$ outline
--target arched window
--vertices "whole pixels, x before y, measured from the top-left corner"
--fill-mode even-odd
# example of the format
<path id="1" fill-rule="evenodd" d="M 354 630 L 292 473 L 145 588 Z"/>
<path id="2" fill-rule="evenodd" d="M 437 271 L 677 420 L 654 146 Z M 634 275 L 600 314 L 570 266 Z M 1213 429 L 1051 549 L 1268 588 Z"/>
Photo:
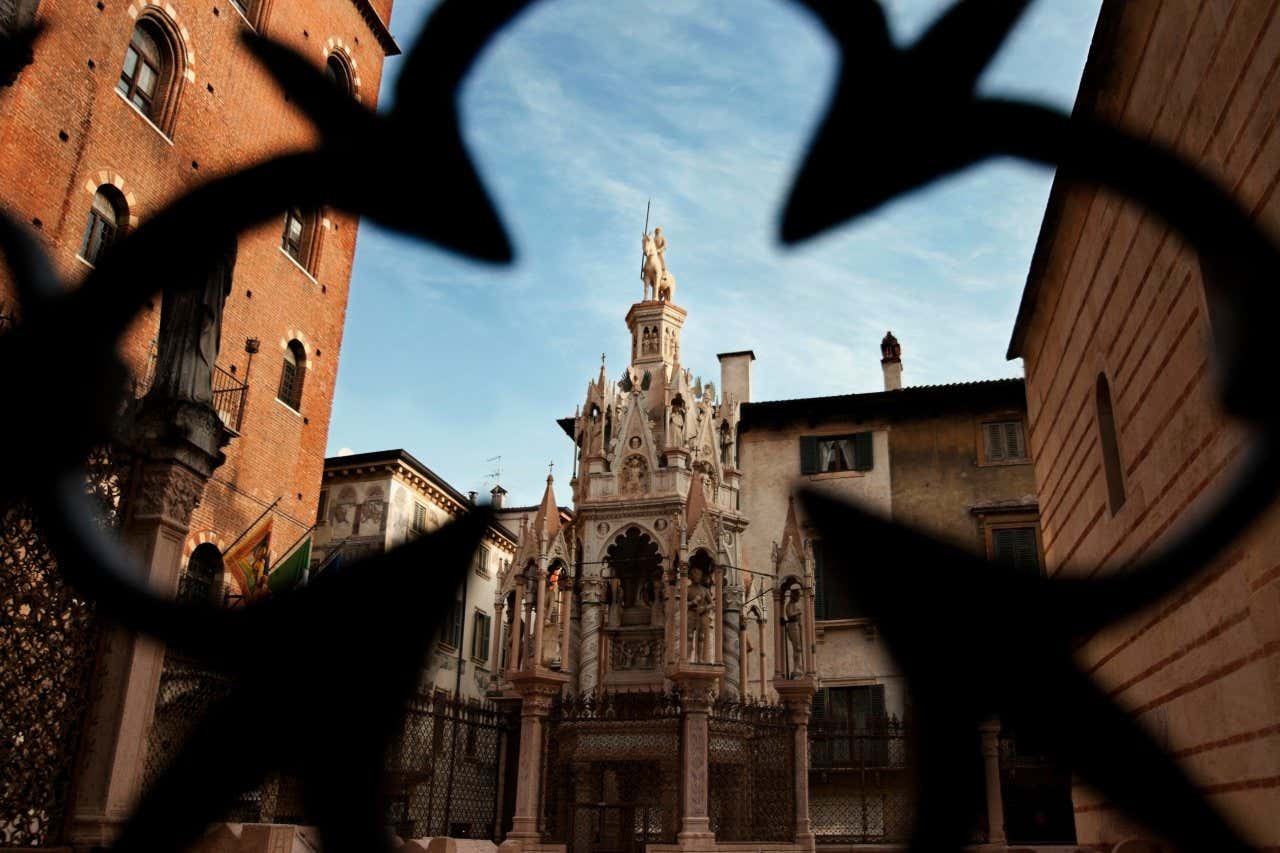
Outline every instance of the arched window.
<path id="1" fill-rule="evenodd" d="M 319 246 L 318 233 L 319 213 L 316 211 L 294 206 L 287 211 L 282 239 L 282 249 L 309 273 L 314 275 Z"/>
<path id="2" fill-rule="evenodd" d="M 211 602 L 215 600 L 214 595 L 216 587 L 224 568 L 222 556 L 218 548 L 210 543 L 203 543 L 194 550 L 179 581 L 178 600 L 188 602 L 202 601 Z"/>
<path id="3" fill-rule="evenodd" d="M 182 77 L 182 61 L 184 50 L 173 28 L 156 16 L 148 15 L 140 19 L 135 26 L 126 50 L 121 73 L 116 86 L 118 92 L 166 134 L 171 132 L 179 88 Z"/>
<path id="4" fill-rule="evenodd" d="M 90 264 L 97 264 L 104 253 L 119 235 L 127 221 L 127 208 L 125 199 L 118 189 L 111 185 L 104 185 L 98 189 L 94 196 L 85 229 L 79 256 Z"/>
<path id="5" fill-rule="evenodd" d="M 278 394 L 278 399 L 295 410 L 300 411 L 302 395 L 306 366 L 306 358 L 305 349 L 299 341 L 293 340 L 286 346 Z"/>
<path id="6" fill-rule="evenodd" d="M 1110 510 L 1114 516 L 1125 503 L 1126 497 L 1110 390 L 1108 381 L 1104 373 L 1100 373 L 1097 378 L 1096 389 L 1096 398 L 1097 418 L 1103 462 L 1108 490 Z"/>
<path id="7" fill-rule="evenodd" d="M 344 94 L 350 97 L 355 97 L 354 76 L 348 62 L 340 53 L 334 52 L 327 57 L 325 71 L 326 77 Z"/>

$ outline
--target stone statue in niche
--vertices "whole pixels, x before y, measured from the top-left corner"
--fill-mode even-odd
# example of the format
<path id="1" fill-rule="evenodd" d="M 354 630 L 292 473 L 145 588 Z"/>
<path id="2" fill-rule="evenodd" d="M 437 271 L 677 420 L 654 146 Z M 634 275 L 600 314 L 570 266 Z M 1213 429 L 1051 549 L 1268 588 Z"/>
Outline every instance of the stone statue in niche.
<path id="1" fill-rule="evenodd" d="M 237 255 L 237 244 L 234 237 L 218 254 L 216 259 L 196 286 L 166 288 L 163 293 L 155 375 L 147 397 L 212 405 L 212 380 L 220 346 L 222 319 L 226 298 L 230 294 Z"/>
<path id="2" fill-rule="evenodd" d="M 800 585 L 793 585 L 789 591 L 784 606 L 783 618 L 786 638 L 791 658 L 791 666 L 788 678 L 798 678 L 804 675 L 803 648 L 803 614 L 802 591 Z"/>
<path id="3" fill-rule="evenodd" d="M 682 446 L 685 432 L 685 414 L 683 405 L 673 405 L 670 418 L 671 431 L 670 442 L 671 446 L 677 447 Z"/>
<path id="4" fill-rule="evenodd" d="M 690 584 L 688 590 L 689 628 L 689 661 L 696 663 L 711 663 L 709 652 L 715 605 L 713 592 L 710 587 L 710 580 L 700 568 L 692 568 L 689 576 Z"/>

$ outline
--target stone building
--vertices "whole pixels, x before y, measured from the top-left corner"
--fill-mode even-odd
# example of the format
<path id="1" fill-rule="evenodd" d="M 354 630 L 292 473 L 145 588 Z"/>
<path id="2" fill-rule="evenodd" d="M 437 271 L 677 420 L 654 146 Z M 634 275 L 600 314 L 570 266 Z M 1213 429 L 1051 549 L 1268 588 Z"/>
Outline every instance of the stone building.
<path id="1" fill-rule="evenodd" d="M 69 0 L 8 0 L 0 4 L 0 31 L 34 22 L 43 28 L 30 65 L 0 85 L 0 205 L 36 235 L 62 279 L 73 288 L 119 239 L 207 179 L 316 142 L 316 131 L 252 57 L 241 40 L 246 31 L 262 32 L 302 53 L 348 94 L 370 108 L 376 107 L 384 59 L 399 52 L 387 28 L 392 0 L 277 1 L 273 0 L 125 0 L 95 4 Z M 166 300 L 158 292 L 122 339 L 119 350 L 134 382 L 123 425 L 134 466 L 122 537 L 139 555 L 159 593 L 222 598 L 220 586 L 239 599 L 263 592 L 265 573 L 307 540 L 316 512 L 358 224 L 356 217 L 330 209 L 294 208 L 244 232 L 217 271 L 227 286 L 214 312 L 215 323 L 199 326 L 202 398 L 184 399 L 164 387 L 177 363 L 193 364 L 182 335 L 160 335 Z M 53 777 L 31 783 L 41 802 L 0 802 L 5 838 L 20 824 L 25 840 L 107 845 L 140 793 L 159 693 L 170 661 L 164 649 L 111 627 L 99 643 L 92 622 L 79 638 L 97 671 L 92 692 L 71 661 L 45 675 L 58 691 L 25 700 L 18 712 L 51 716 L 25 728 L 39 761 L 20 759 L 23 771 Z M 0 265 L 0 329 L 21 320 L 7 269 Z M 238 542 L 253 547 L 244 564 L 254 575 L 226 571 L 222 554 Z M 74 750 L 81 706 L 91 705 L 77 757 Z M 56 601 L 56 571 L 39 593 Z M 173 430 L 178 411 L 199 429 Z M 13 815 L 41 814 L 39 822 Z"/>
<path id="2" fill-rule="evenodd" d="M 572 520 L 558 513 L 551 477 L 536 517 L 521 529 L 512 570 L 501 580 L 495 641 L 505 655 L 491 695 L 521 703 L 520 774 L 508 845 L 554 841 L 576 851 L 595 845 L 665 842 L 709 850 L 728 842 L 847 843 L 906 840 L 911 816 L 901 725 L 910 712 L 909 696 L 871 621 L 851 597 L 844 580 L 823 571 L 827 550 L 851 543 L 818 543 L 792 498 L 797 486 L 812 485 L 1032 572 L 1041 571 L 1038 517 L 1021 379 L 903 389 L 901 347 L 891 334 L 882 343 L 885 390 L 864 394 L 768 402 L 751 401 L 752 351 L 721 354 L 720 389 L 682 366 L 679 347 L 687 312 L 672 300 L 671 287 L 646 285 L 646 297 L 626 312 L 632 355 L 619 380 L 610 381 L 603 363 L 575 416 L 559 422 L 576 446 Z M 674 690 L 680 707 L 654 713 L 682 719 L 664 754 L 655 740 L 635 743 L 600 721 L 630 719 L 638 704 Z M 754 772 L 765 759 L 747 758 L 735 736 L 751 729 L 750 743 L 771 743 L 768 719 L 733 717 L 740 707 L 781 709 L 791 740 L 768 762 L 792 775 L 785 784 Z M 1071 832 L 1065 781 L 1057 775 L 1032 792 L 1011 791 L 1037 821 L 1050 811 Z M 1005 840 L 998 790 L 990 798 L 988 839 Z M 786 827 L 783 835 L 734 811 L 740 800 Z M 543 731 L 555 733 L 555 755 L 541 755 Z M 667 276 L 663 241 L 654 277 L 663 286 Z M 589 743 L 614 743 L 611 755 L 597 754 Z M 988 727 L 992 763 L 998 727 Z M 631 838 L 629 814 L 644 828 Z M 865 786 L 867 767 L 875 770 L 875 787 Z"/>
<path id="3" fill-rule="evenodd" d="M 400 449 L 326 458 L 314 539 L 313 571 L 331 571 L 341 564 L 385 551 L 438 528 L 475 506 L 474 496 L 465 496 L 409 453 Z M 455 608 L 432 649 L 420 690 L 480 700 L 490 685 L 493 608 L 497 579 L 511 566 L 517 537 L 499 522 L 490 527 L 469 571 L 464 589 L 457 590 Z"/>
<path id="4" fill-rule="evenodd" d="M 0 204 L 36 233 L 63 279 L 75 283 L 118 238 L 206 179 L 315 142 L 315 131 L 239 41 L 250 29 L 265 33 L 307 56 L 364 105 L 376 107 L 384 58 L 400 53 L 387 28 L 393 0 L 341 0 L 321 3 L 242 0 L 109 3 L 101 8 L 70 0 L 21 0 L 0 13 L 44 26 L 32 63 L 0 97 Z M 183 561 L 205 544 L 196 561 L 202 571 L 217 571 L 218 556 L 269 509 L 274 524 L 270 545 L 272 562 L 309 531 L 315 517 L 358 228 L 357 217 L 334 210 L 294 209 L 240 235 L 231 292 L 226 299 L 214 382 L 215 406 L 235 436 L 225 450 L 226 460 L 207 484 L 193 516 Z M 120 345 L 138 397 L 148 389 L 157 356 L 161 299 L 158 293 Z M 0 315 L 14 312 L 8 273 L 0 266 Z M 246 593 L 229 575 L 230 592 Z"/>
<path id="5" fill-rule="evenodd" d="M 1156 550 L 1200 513 L 1229 478 L 1249 441 L 1240 425 L 1227 420 L 1218 404 L 1208 344 L 1225 330 L 1204 287 L 1214 274 L 1191 247 L 1149 212 L 1120 195 L 1059 177 L 1053 186 L 1008 354 L 1024 359 L 1046 562 L 1050 574 L 1122 572 Z M 1081 651 L 1088 672 L 1176 756 L 1202 790 L 1265 850 L 1280 844 L 1280 657 L 1280 569 L 1280 516 L 1274 509 L 1192 585 L 1140 615 L 1095 635 Z M 1272 2 L 1249 0 L 1231 4 L 1106 0 L 1081 85 L 1075 109 L 1169 147 L 1211 174 L 1274 235 L 1280 225 L 1277 113 L 1280 96 L 1280 21 Z M 1079 841 L 1101 849 L 1142 834 L 1094 791 L 1081 787 L 1073 791 Z"/>

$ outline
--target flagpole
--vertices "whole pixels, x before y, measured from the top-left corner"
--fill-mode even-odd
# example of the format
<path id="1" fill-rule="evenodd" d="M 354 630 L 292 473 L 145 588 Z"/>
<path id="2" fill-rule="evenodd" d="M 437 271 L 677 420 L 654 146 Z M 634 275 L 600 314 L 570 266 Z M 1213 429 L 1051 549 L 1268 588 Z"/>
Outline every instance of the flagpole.
<path id="1" fill-rule="evenodd" d="M 232 548 L 236 545 L 250 532 L 254 529 L 259 522 L 271 512 L 282 499 L 281 497 L 277 497 L 267 509 L 260 514 L 236 539 L 221 552 L 223 556 L 230 552 Z"/>
<path id="2" fill-rule="evenodd" d="M 273 571 L 289 558 L 302 542 L 315 530 L 317 525 L 313 525 L 305 530 L 298 539 L 297 539 L 284 551 L 282 556 L 276 562 L 270 571 Z"/>

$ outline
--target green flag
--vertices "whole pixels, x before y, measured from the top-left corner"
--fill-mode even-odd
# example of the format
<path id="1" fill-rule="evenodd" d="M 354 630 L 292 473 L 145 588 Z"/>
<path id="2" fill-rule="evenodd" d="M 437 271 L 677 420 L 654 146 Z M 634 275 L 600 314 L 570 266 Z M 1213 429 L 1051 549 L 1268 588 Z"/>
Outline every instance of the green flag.
<path id="1" fill-rule="evenodd" d="M 278 563 L 268 578 L 268 586 L 272 594 L 280 594 L 293 588 L 301 582 L 310 562 L 312 540 L 308 535 L 284 558 Z"/>

